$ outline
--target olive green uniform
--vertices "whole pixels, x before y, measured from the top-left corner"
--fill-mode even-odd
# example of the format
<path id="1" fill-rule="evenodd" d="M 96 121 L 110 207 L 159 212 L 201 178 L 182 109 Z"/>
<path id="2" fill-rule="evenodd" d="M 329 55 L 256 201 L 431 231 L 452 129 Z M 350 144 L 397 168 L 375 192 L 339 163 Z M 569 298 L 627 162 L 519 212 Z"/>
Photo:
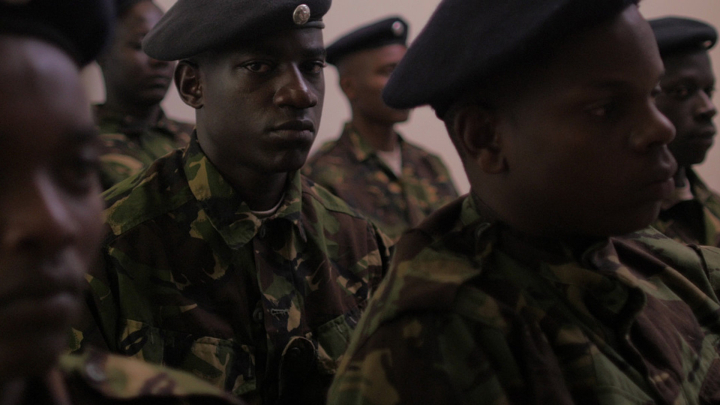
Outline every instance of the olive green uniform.
<path id="1" fill-rule="evenodd" d="M 109 111 L 102 105 L 95 105 L 94 110 L 100 133 L 100 139 L 103 145 L 103 151 L 101 157 L 101 182 L 104 190 L 119 182 L 142 171 L 160 157 L 188 144 L 194 125 L 169 119 L 161 109 L 157 120 L 150 126 L 136 122 L 132 117 L 120 116 Z"/>
<path id="2" fill-rule="evenodd" d="M 418 224 L 428 215 L 458 196 L 448 171 L 440 158 L 406 141 L 398 135 L 399 147 L 401 152 L 402 172 L 399 176 L 387 165 L 348 122 L 339 139 L 325 144 L 304 166 L 303 173 L 317 183 L 330 190 L 377 225 L 380 229 L 393 239 L 398 239 L 403 231 Z"/>
<path id="3" fill-rule="evenodd" d="M 720 306 L 711 286 L 720 280 L 720 254 L 716 248 L 692 248 L 676 243 L 651 228 L 621 237 L 565 241 L 527 237 L 483 213 L 472 197 L 458 200 L 435 213 L 418 228 L 406 234 L 397 247 L 392 269 L 367 309 L 331 389 L 328 404 L 708 404 L 720 402 Z"/>
<path id="4" fill-rule="evenodd" d="M 90 273 L 92 323 L 78 326 L 77 339 L 98 344 L 98 337 L 112 351 L 189 371 L 237 395 L 267 403 L 284 398 L 311 396 L 322 399 L 361 313 L 389 265 L 388 241 L 375 227 L 326 190 L 313 185 L 297 172 L 290 173 L 283 202 L 275 213 L 263 218 L 254 214 L 204 154 L 194 136 L 188 148 L 160 158 L 143 174 L 120 184 L 106 192 L 108 207 L 105 213 L 110 230 L 104 245 L 104 266 Z"/>

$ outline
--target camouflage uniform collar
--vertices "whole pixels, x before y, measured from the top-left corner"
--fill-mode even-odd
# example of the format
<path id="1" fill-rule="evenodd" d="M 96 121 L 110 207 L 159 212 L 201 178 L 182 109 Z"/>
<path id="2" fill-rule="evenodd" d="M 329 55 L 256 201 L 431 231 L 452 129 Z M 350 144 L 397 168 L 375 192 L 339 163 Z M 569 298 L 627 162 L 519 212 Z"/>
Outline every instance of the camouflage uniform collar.
<path id="1" fill-rule="evenodd" d="M 352 151 L 358 161 L 362 163 L 373 156 L 377 156 L 376 151 L 371 146 L 359 133 L 353 126 L 351 122 L 347 122 L 344 126 L 343 132 L 340 139 L 350 143 Z M 405 142 L 399 133 L 395 132 L 398 141 L 398 145 L 401 151 L 401 156 L 403 156 L 403 161 L 405 161 L 404 156 Z"/>
<path id="2" fill-rule="evenodd" d="M 119 132 L 126 133 L 141 133 L 149 129 L 154 129 L 172 133 L 179 131 L 178 126 L 166 116 L 163 109 L 159 108 L 157 120 L 148 127 L 131 116 L 116 113 L 106 108 L 104 104 L 97 104 L 93 106 L 94 112 L 98 122 L 113 122 L 118 126 Z"/>
<path id="3" fill-rule="evenodd" d="M 699 202 L 705 206 L 709 199 L 715 198 L 712 192 L 708 187 L 702 180 L 696 172 L 689 168 L 686 171 L 686 175 L 691 187 L 692 193 Z"/>
<path id="4" fill-rule="evenodd" d="M 302 188 L 301 177 L 298 171 L 290 173 L 284 199 L 277 211 L 270 216 L 262 218 L 257 217 L 229 183 L 214 166 L 203 152 L 194 132 L 190 142 L 183 155 L 183 168 L 188 182 L 189 188 L 215 229 L 220 233 L 227 244 L 234 249 L 240 248 L 250 242 L 263 228 L 263 224 L 278 219 L 288 220 L 294 227 L 303 241 L 308 241 L 300 222 L 302 207 Z"/>
<path id="5" fill-rule="evenodd" d="M 481 240 L 483 235 L 493 229 L 497 232 L 496 236 L 502 240 L 503 245 L 518 246 L 518 257 L 528 256 L 520 253 L 526 249 L 536 252 L 534 256 L 541 257 L 545 260 L 558 262 L 565 261 L 578 261 L 588 265 L 596 251 L 602 249 L 610 244 L 610 239 L 606 237 L 571 236 L 564 238 L 541 237 L 528 235 L 511 227 L 506 223 L 488 206 L 475 194 L 471 192 L 464 202 L 461 214 L 461 220 L 464 227 L 475 227 L 476 239 Z"/>

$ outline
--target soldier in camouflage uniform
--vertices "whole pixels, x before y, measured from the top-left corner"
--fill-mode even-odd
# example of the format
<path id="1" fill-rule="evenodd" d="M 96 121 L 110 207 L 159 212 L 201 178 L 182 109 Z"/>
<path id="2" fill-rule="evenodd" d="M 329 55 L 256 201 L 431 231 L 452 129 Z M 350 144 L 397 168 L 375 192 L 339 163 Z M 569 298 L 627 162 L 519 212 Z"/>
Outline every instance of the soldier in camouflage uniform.
<path id="1" fill-rule="evenodd" d="M 164 14 L 152 0 L 116 0 L 118 16 L 115 36 L 107 50 L 100 57 L 98 62 L 102 70 L 106 91 L 106 100 L 104 104 L 96 105 L 94 110 L 104 148 L 102 160 L 101 183 L 105 189 L 147 168 L 154 160 L 188 144 L 194 125 L 169 119 L 160 106 L 172 81 L 175 63 L 151 58 L 141 50 L 141 40 Z"/>
<path id="2" fill-rule="evenodd" d="M 713 119 L 717 112 L 712 100 L 715 84 L 715 79 L 708 50 L 715 45 L 717 34 L 715 28 L 701 21 L 678 17 L 667 17 L 649 21 L 655 34 L 666 71 L 660 83 L 662 90 L 656 100 L 658 107 L 674 124 L 677 135 L 669 147 L 678 163 L 679 168 L 675 176 L 675 191 L 664 203 L 658 219 L 652 225 L 666 235 L 683 243 L 720 246 L 720 196 L 708 188 L 693 169 L 693 165 L 702 163 L 713 142 L 716 131 Z"/>
<path id="3" fill-rule="evenodd" d="M 713 288 L 720 283 L 720 250 L 682 245 L 647 227 L 656 217 L 663 199 L 671 193 L 676 165 L 667 146 L 675 134 L 672 125 L 653 103 L 664 68 L 651 29 L 632 0 L 584 1 L 580 0 L 498 1 L 444 0 L 385 86 L 385 102 L 399 108 L 430 104 L 443 119 L 463 160 L 471 185 L 471 194 L 444 207 L 398 241 L 391 270 L 366 310 L 331 388 L 328 404 L 720 404 L 720 304 Z"/>
<path id="4" fill-rule="evenodd" d="M 84 273 L 96 256 L 102 231 L 100 187 L 98 172 L 100 147 L 89 104 L 80 81 L 80 70 L 97 55 L 109 33 L 113 7 L 108 0 L 80 0 L 59 2 L 55 0 L 0 0 L 0 101 L 2 184 L 0 191 L 0 380 L 0 403 L 6 405 L 201 404 L 206 405 L 241 404 L 235 399 L 194 376 L 135 360 L 91 350 L 81 356 L 63 355 L 71 322 L 79 314 Z"/>
<path id="5" fill-rule="evenodd" d="M 321 404 L 358 319 L 388 266 L 388 243 L 375 227 L 330 193 L 299 174 L 318 128 L 324 94 L 322 20 L 330 5 L 330 0 L 258 2 L 254 0 L 200 4 L 193 0 L 179 0 L 143 42 L 147 53 L 160 60 L 180 60 L 176 74 L 179 92 L 184 101 L 197 109 L 197 129 L 188 147 L 157 160 L 147 171 L 108 190 L 106 216 L 109 233 L 104 243 L 104 266 L 90 273 L 92 325 L 79 325 L 80 340 L 95 342 L 98 335 L 112 351 L 186 370 L 253 403 Z M 191 27 L 204 35 L 186 36 Z"/>
<path id="6" fill-rule="evenodd" d="M 325 144 L 306 164 L 303 173 L 341 198 L 368 218 L 390 237 L 396 239 L 408 228 L 417 224 L 430 213 L 458 196 L 446 168 L 440 158 L 405 140 L 394 129 L 395 124 L 408 120 L 410 110 L 389 108 L 382 100 L 381 92 L 394 68 L 406 52 L 408 24 L 400 17 L 390 17 L 359 28 L 344 36 L 327 48 L 327 60 L 338 68 L 341 88 L 349 100 L 352 112 L 352 120 L 346 124 L 339 139 Z"/>

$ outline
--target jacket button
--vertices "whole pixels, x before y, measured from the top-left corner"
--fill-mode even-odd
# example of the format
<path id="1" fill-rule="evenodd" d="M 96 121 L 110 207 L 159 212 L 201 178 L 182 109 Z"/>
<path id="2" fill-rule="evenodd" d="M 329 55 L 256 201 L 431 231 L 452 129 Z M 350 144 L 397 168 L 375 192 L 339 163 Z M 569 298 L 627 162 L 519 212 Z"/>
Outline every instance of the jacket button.
<path id="1" fill-rule="evenodd" d="M 260 306 L 253 311 L 252 317 L 255 322 L 259 323 L 263 323 L 264 315 L 263 309 Z"/>

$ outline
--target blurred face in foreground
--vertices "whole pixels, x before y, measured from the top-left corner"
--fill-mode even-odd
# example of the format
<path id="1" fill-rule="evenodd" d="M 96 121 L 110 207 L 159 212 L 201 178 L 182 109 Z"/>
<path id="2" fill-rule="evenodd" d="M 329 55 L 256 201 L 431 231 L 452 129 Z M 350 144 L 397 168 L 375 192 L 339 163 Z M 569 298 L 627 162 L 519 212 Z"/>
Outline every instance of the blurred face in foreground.
<path id="1" fill-rule="evenodd" d="M 0 384 L 46 372 L 65 349 L 70 325 L 77 313 L 81 302 L 79 292 L 83 277 L 99 246 L 102 232 L 100 188 L 97 173 L 99 147 L 96 142 L 94 125 L 89 106 L 79 79 L 78 67 L 66 53 L 47 43 L 26 37 L 1 35 L 0 41 L 0 130 L 0 258 Z"/>
<path id="2" fill-rule="evenodd" d="M 501 217 L 516 228 L 532 234 L 554 236 L 580 235 L 601 236 L 624 234 L 647 226 L 658 214 L 661 202 L 673 189 L 676 164 L 666 145 L 675 137 L 672 125 L 656 108 L 655 101 L 663 68 L 652 31 L 635 6 L 631 6 L 611 20 L 571 38 L 552 54 L 549 61 L 536 70 L 523 88 L 493 109 L 468 106 L 464 128 L 476 128 L 474 138 L 471 130 L 459 131 L 467 152 L 466 166 L 475 190 Z"/>

